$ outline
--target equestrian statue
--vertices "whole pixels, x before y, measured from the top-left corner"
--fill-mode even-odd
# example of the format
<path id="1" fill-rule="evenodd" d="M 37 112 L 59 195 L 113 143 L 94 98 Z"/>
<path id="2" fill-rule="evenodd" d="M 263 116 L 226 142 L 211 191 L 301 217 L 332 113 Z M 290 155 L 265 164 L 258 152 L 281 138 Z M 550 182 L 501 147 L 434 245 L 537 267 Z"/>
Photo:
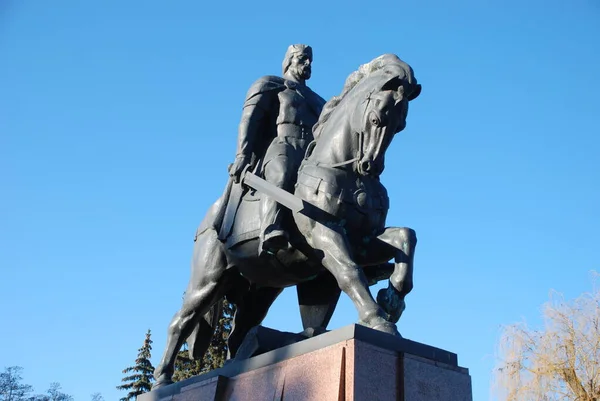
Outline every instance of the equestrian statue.
<path id="1" fill-rule="evenodd" d="M 263 321 L 271 305 L 284 288 L 296 285 L 303 328 L 322 332 L 326 329 L 342 291 L 351 299 L 358 313 L 358 323 L 400 337 L 396 325 L 405 307 L 404 297 L 412 290 L 413 260 L 417 240 L 415 231 L 405 227 L 385 227 L 389 198 L 380 180 L 386 151 L 395 135 L 405 128 L 409 102 L 422 92 L 411 67 L 393 54 L 385 54 L 360 67 L 347 78 L 341 94 L 326 102 L 305 84 L 311 75 L 312 49 L 305 45 L 293 45 L 288 48 L 283 63 L 283 77 L 269 76 L 260 78 L 250 87 L 245 100 L 239 129 L 236 159 L 229 167 L 230 178 L 223 194 L 208 211 L 196 233 L 191 266 L 191 275 L 182 306 L 170 323 L 165 351 L 155 371 L 154 389 L 172 383 L 176 355 L 186 341 L 192 359 L 201 359 L 209 346 L 218 318 L 220 301 L 224 296 L 237 307 L 228 341 L 229 358 L 234 358 L 248 332 Z M 369 286 L 383 279 L 389 280 L 388 286 L 372 296 Z"/>

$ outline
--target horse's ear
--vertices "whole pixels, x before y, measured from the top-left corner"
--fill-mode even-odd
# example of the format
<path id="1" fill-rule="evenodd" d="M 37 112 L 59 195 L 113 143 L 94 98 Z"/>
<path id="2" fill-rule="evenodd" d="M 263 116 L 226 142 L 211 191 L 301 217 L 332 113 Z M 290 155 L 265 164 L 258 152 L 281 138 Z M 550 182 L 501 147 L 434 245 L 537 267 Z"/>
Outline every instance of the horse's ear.
<path id="1" fill-rule="evenodd" d="M 395 76 L 382 85 L 381 90 L 385 91 L 389 90 L 396 91 L 403 82 L 403 79 L 399 76 Z"/>
<path id="2" fill-rule="evenodd" d="M 422 88 L 423 87 L 419 84 L 418 84 L 416 85 L 415 85 L 413 90 L 408 97 L 408 100 L 411 101 L 415 99 L 420 95 Z"/>

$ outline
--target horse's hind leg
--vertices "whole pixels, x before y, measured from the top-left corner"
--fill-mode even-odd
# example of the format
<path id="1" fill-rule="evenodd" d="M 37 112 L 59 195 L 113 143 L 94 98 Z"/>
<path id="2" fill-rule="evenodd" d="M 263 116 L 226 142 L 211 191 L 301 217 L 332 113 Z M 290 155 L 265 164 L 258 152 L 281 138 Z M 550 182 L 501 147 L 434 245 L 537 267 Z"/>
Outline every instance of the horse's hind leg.
<path id="1" fill-rule="evenodd" d="M 398 335 L 395 324 L 385 319 L 387 315 L 375 301 L 370 293 L 367 279 L 362 269 L 352 258 L 351 248 L 347 239 L 341 228 L 335 227 L 327 227 L 317 222 L 312 232 L 313 247 L 323 254 L 322 265 L 333 274 L 341 290 L 346 293 L 353 302 L 358 312 L 360 322 L 372 328 L 392 334 Z"/>
<path id="2" fill-rule="evenodd" d="M 334 312 L 338 302 L 341 291 L 334 277 L 328 274 L 323 274 L 312 280 L 297 285 L 297 292 L 303 328 L 306 330 L 311 328 L 316 329 L 326 329 Z"/>
<path id="3" fill-rule="evenodd" d="M 204 316 L 195 326 L 191 335 L 187 337 L 186 343 L 187 342 L 189 357 L 194 360 L 198 360 L 202 359 L 209 346 L 210 346 L 211 340 L 219 320 L 222 310 L 222 302 L 216 302 Z"/>
<path id="4" fill-rule="evenodd" d="M 262 287 L 257 289 L 251 289 L 236 301 L 236 310 L 233 321 L 233 326 L 227 342 L 228 346 L 228 358 L 234 358 L 244 339 L 250 330 L 261 323 L 264 319 L 270 307 L 278 296 L 283 290 L 279 288 L 266 287 Z"/>
<path id="5" fill-rule="evenodd" d="M 224 273 L 227 267 L 227 263 L 222 243 L 217 239 L 215 230 L 207 230 L 197 238 L 194 249 L 191 278 L 184 299 L 182 308 L 175 314 L 169 326 L 168 331 L 167 343 L 163 356 L 154 373 L 156 381 L 152 388 L 157 388 L 171 383 L 176 356 L 186 338 L 190 336 L 199 322 L 209 310 L 226 292 L 228 283 L 226 282 Z"/>

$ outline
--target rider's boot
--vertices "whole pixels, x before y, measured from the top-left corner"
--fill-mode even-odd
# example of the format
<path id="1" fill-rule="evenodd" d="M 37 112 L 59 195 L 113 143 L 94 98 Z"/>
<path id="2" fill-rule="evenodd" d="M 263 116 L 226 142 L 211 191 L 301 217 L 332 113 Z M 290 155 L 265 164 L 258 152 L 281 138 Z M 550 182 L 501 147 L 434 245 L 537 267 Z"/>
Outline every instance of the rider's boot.
<path id="1" fill-rule="evenodd" d="M 274 255 L 278 250 L 287 249 L 289 244 L 289 237 L 287 232 L 282 227 L 282 214 L 279 206 L 276 201 L 272 200 L 268 196 L 264 196 L 261 200 L 262 204 L 261 205 L 261 228 L 259 240 L 259 256 L 269 255 Z"/>

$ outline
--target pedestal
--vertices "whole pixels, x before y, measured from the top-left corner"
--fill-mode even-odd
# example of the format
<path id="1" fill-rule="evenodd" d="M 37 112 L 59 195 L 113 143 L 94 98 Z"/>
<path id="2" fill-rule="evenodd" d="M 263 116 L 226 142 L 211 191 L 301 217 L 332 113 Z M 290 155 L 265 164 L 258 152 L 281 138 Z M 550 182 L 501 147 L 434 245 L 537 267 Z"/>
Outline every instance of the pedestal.
<path id="1" fill-rule="evenodd" d="M 456 354 L 409 340 L 399 338 L 358 325 L 351 325 L 241 361 L 232 362 L 224 367 L 156 390 L 138 397 L 138 401 L 302 401 L 308 400 L 321 401 L 377 401 L 472 401 L 471 380 L 467 369 L 458 366 Z"/>

